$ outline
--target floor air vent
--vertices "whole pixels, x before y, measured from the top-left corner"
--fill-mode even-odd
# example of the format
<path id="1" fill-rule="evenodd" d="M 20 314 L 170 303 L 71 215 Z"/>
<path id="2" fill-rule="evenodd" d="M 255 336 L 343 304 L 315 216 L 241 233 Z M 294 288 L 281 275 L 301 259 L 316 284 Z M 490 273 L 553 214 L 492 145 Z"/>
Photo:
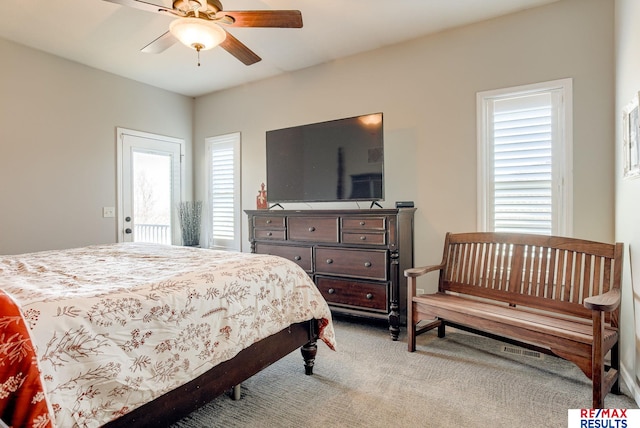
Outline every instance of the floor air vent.
<path id="1" fill-rule="evenodd" d="M 501 345 L 501 352 L 514 355 L 524 356 L 541 360 L 543 359 L 543 354 L 537 351 L 528 350 L 523 348 L 513 346 L 505 345 Z"/>

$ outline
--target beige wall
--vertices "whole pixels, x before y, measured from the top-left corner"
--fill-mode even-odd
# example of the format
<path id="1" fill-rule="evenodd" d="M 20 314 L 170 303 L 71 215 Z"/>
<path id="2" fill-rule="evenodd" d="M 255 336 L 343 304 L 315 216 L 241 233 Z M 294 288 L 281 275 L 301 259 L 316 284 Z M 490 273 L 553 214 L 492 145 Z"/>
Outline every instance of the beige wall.
<path id="1" fill-rule="evenodd" d="M 614 2 L 607 0 L 565 0 L 549 5 L 423 38 L 417 40 L 198 98 L 194 123 L 195 190 L 202 198 L 204 178 L 203 143 L 205 137 L 237 131 L 242 133 L 243 209 L 253 209 L 259 184 L 265 180 L 265 130 L 379 111 L 384 112 L 385 142 L 386 207 L 392 207 L 396 200 L 414 200 L 416 204 L 415 255 L 417 266 L 440 261 L 444 234 L 448 231 L 476 230 L 476 92 L 563 78 L 573 78 L 573 122 L 574 236 L 613 243 L 615 237 L 614 190 L 619 168 L 615 170 L 614 126 L 615 96 Z M 640 402 L 635 386 L 637 370 L 633 316 L 628 297 L 622 312 L 622 324 L 626 330 L 621 346 L 624 383 L 632 387 L 636 401 Z M 636 240 L 640 240 L 640 223 L 629 214 L 626 228 L 634 230 Z M 634 185 L 636 200 L 617 201 L 618 211 L 621 205 L 638 205 L 639 178 Z M 640 46 L 632 44 L 624 55 L 637 60 Z M 285 208 L 323 208 L 322 204 L 298 205 L 286 204 Z M 628 72 L 640 80 L 640 63 Z M 436 278 L 431 278 L 422 286 L 433 289 Z M 623 13 L 633 29 L 635 23 L 630 14 Z M 640 82 L 635 82 L 626 92 L 640 89 Z M 244 235 L 243 250 L 250 250 Z M 637 0 L 625 0 L 627 8 Z M 640 11 L 632 17 L 640 20 Z M 640 40 L 636 29 L 635 40 Z"/>
<path id="2" fill-rule="evenodd" d="M 93 69 L 0 39 L 0 109 L 0 255 L 116 241 L 115 218 L 102 218 L 102 206 L 116 206 L 116 126 L 182 138 L 187 141 L 188 162 L 191 158 L 193 103 L 192 99 Z M 192 178 L 189 170 L 187 190 L 192 191 Z"/>
<path id="3" fill-rule="evenodd" d="M 237 131 L 242 133 L 243 209 L 253 208 L 260 183 L 265 180 L 265 130 L 379 111 L 384 112 L 385 144 L 386 206 L 391 208 L 396 200 L 414 200 L 418 209 L 416 215 L 416 263 L 423 264 L 439 261 L 444 234 L 448 231 L 476 230 L 476 92 L 568 77 L 574 78 L 574 235 L 590 239 L 612 241 L 614 230 L 613 163 L 613 3 L 607 0 L 568 0 L 539 8 L 419 39 L 414 41 L 198 98 L 196 104 L 194 145 L 196 193 L 203 195 L 203 142 L 205 137 Z M 323 208 L 323 204 L 297 206 L 289 204 L 284 208 Z M 249 249 L 243 236 L 244 251 Z"/>
<path id="4" fill-rule="evenodd" d="M 640 271 L 640 178 L 623 180 L 622 134 L 622 113 L 625 106 L 633 97 L 637 97 L 640 90 L 640 29 L 637 24 L 640 20 L 640 3 L 636 0 L 616 0 L 615 26 L 616 30 L 616 106 L 615 125 L 616 134 L 615 202 L 616 240 L 625 243 L 626 256 L 624 261 L 623 290 L 621 316 L 622 320 L 621 329 L 623 375 L 628 385 L 632 385 L 636 402 L 640 402 L 640 346 L 640 321 L 635 313 L 640 309 L 640 283 L 637 276 Z M 634 278 L 632 272 L 636 273 Z"/>
<path id="5" fill-rule="evenodd" d="M 204 138 L 236 131 L 242 132 L 243 209 L 253 209 L 259 184 L 265 180 L 265 130 L 379 111 L 385 112 L 385 137 L 386 207 L 392 207 L 396 200 L 416 201 L 416 264 L 427 264 L 439 260 L 444 232 L 472 230 L 476 228 L 476 159 L 475 92 L 568 77 L 574 78 L 574 236 L 611 242 L 614 238 L 628 243 L 632 251 L 640 241 L 640 228 L 635 209 L 639 209 L 640 180 L 621 181 L 620 136 L 612 137 L 619 127 L 621 108 L 640 87 L 640 31 L 635 23 L 640 19 L 640 7 L 635 0 L 566 0 L 550 5 L 466 27 L 206 96 L 193 100 L 0 40 L 0 255 L 116 241 L 115 220 L 101 218 L 102 206 L 116 206 L 115 127 L 121 127 L 183 138 L 187 141 L 187 166 L 191 161 L 192 136 L 195 190 L 202 199 L 204 190 Z M 624 282 L 622 355 L 624 380 L 637 391 L 637 363 L 633 297 L 629 266 L 639 267 L 640 249 L 627 261 Z M 614 4 L 617 8 L 617 54 L 614 58 Z M 322 208 L 329 205 L 313 204 L 286 208 Z M 619 161 L 614 171 L 614 153 Z M 242 248 L 248 251 L 245 235 Z M 619 70 L 614 77 L 614 60 Z"/>

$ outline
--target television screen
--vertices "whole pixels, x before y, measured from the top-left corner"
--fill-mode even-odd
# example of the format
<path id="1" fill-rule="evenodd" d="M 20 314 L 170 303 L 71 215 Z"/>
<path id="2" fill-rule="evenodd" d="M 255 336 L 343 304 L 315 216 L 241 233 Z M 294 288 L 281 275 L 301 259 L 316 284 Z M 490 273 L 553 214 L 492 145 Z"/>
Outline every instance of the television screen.
<path id="1" fill-rule="evenodd" d="M 383 113 L 365 115 L 269 131 L 266 134 L 267 186 L 267 198 L 270 203 L 293 202 L 369 201 L 383 200 L 384 196 L 383 153 Z"/>

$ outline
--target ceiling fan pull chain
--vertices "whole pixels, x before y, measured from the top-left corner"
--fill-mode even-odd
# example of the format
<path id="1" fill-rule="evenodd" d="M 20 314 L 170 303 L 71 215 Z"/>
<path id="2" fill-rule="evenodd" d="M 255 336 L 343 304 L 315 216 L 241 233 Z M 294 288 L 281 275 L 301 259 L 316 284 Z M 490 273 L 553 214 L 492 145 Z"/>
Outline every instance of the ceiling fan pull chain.
<path id="1" fill-rule="evenodd" d="M 197 52 L 197 65 L 200 66 L 200 51 L 201 51 L 203 47 L 204 46 L 198 43 L 194 43 L 192 46 Z"/>

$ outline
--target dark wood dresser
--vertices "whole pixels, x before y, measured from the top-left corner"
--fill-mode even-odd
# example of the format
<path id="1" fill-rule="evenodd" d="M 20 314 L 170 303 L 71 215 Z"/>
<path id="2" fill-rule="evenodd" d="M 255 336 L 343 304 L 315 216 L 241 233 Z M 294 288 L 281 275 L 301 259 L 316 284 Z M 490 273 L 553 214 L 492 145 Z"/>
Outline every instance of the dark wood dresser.
<path id="1" fill-rule="evenodd" d="M 390 333 L 393 340 L 397 340 L 401 324 L 406 324 L 406 279 L 403 275 L 404 270 L 413 266 L 413 219 L 415 208 L 375 209 L 365 210 L 305 210 L 297 211 L 247 210 L 251 251 L 255 253 L 277 255 L 293 261 L 303 268 L 312 278 L 334 312 L 369 318 L 388 319 Z"/>

